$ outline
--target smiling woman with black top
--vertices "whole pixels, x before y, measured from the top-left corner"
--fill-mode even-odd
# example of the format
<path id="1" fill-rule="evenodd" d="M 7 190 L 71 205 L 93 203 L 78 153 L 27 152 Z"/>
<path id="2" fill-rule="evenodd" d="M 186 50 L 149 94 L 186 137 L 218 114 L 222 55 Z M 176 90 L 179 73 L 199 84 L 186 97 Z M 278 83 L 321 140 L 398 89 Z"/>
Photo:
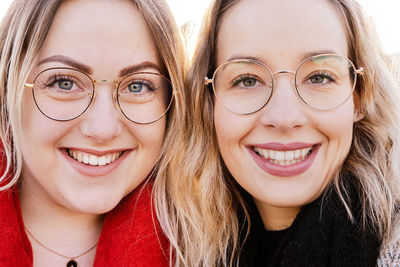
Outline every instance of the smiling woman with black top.
<path id="1" fill-rule="evenodd" d="M 374 33 L 360 7 L 354 0 L 215 0 L 210 8 L 187 79 L 190 113 L 192 121 L 187 127 L 188 149 L 180 168 L 171 181 L 169 195 L 177 212 L 166 231 L 176 247 L 178 262 L 188 266 L 307 266 L 375 266 L 380 252 L 391 238 L 399 195 L 400 161 L 400 134 L 398 89 L 388 68 L 388 60 L 379 49 Z"/>

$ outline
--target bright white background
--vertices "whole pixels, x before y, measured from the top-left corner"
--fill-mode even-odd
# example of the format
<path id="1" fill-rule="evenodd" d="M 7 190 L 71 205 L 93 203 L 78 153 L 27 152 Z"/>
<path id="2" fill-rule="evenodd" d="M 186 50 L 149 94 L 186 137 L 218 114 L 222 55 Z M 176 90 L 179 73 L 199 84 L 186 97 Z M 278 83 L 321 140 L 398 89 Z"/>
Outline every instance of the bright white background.
<path id="1" fill-rule="evenodd" d="M 386 52 L 391 54 L 400 53 L 400 0 L 358 0 L 364 7 L 368 14 L 372 17 L 376 24 L 376 27 L 381 39 L 381 42 Z M 193 20 L 196 24 L 200 21 L 204 10 L 206 9 L 210 1 L 211 0 L 167 0 L 176 17 L 177 22 L 181 25 L 190 20 Z M 12 0 L 0 0 L 0 18 L 2 18 Z"/>

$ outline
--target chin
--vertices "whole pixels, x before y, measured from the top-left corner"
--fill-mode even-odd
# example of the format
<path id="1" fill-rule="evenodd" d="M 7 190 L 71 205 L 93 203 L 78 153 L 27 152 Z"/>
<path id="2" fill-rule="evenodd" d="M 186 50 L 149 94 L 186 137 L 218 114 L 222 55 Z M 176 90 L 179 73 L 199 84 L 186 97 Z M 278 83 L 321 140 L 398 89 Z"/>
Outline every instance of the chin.
<path id="1" fill-rule="evenodd" d="M 116 199 L 114 198 L 107 198 L 103 196 L 104 197 L 94 197 L 90 199 L 80 199 L 80 200 L 70 204 L 71 208 L 70 209 L 76 211 L 80 213 L 93 214 L 103 214 L 108 212 L 115 208 L 118 204 L 121 201 L 122 197 Z M 100 200 L 104 201 L 102 202 L 98 201 Z"/>

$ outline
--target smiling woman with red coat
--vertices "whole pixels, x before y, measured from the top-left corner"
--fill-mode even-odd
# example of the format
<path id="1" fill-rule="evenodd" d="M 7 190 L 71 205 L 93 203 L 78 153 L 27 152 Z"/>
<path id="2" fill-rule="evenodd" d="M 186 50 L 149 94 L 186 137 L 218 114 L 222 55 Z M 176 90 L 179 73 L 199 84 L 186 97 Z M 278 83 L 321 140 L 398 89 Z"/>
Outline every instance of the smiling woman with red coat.
<path id="1" fill-rule="evenodd" d="M 183 86 L 182 77 L 183 55 L 182 44 L 176 24 L 166 3 L 158 0 L 113 0 L 107 1 L 85 0 L 22 0 L 12 4 L 0 27 L 0 142 L 3 146 L 3 171 L 0 175 L 0 266 L 168 266 L 170 258 L 169 245 L 162 233 L 155 211 L 153 185 L 158 179 L 155 174 L 166 150 L 165 145 L 170 143 L 181 120 Z"/>

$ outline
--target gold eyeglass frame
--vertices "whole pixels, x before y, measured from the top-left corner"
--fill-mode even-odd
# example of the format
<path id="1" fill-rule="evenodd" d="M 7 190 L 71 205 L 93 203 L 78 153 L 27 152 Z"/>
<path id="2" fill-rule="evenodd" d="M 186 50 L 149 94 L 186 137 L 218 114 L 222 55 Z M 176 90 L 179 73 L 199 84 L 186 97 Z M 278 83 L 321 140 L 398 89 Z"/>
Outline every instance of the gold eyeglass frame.
<path id="1" fill-rule="evenodd" d="M 25 82 L 27 83 L 23 84 L 27 87 L 32 89 L 32 96 L 36 106 L 41 113 L 48 118 L 57 121 L 70 121 L 75 119 L 79 117 L 87 111 L 91 105 L 95 98 L 96 84 L 100 82 L 107 82 L 114 83 L 115 87 L 115 93 L 113 93 L 113 99 L 117 104 L 119 109 L 124 116 L 126 118 L 130 121 L 139 124 L 150 124 L 155 122 L 161 119 L 167 113 L 171 106 L 173 101 L 175 92 L 174 91 L 171 82 L 168 78 L 161 74 L 153 72 L 135 72 L 119 78 L 118 80 L 106 79 L 94 79 L 88 74 L 80 70 L 74 68 L 64 67 L 52 67 L 41 71 L 36 75 L 32 83 Z M 34 90 L 36 79 L 43 73 L 50 70 L 59 70 L 57 69 L 65 70 L 69 70 L 76 71 L 84 75 L 89 78 L 92 84 L 92 92 L 88 94 L 90 101 L 85 109 L 78 115 L 70 119 L 57 119 L 53 118 L 45 113 L 39 106 L 36 100 Z M 126 78 L 133 75 L 137 75 L 138 74 L 148 74 L 157 75 L 161 77 L 167 81 L 171 91 L 171 97 L 165 111 L 159 116 L 155 119 L 149 122 L 139 122 L 132 119 L 127 116 L 123 110 L 120 103 L 119 98 L 119 87 L 122 81 Z"/>
<path id="2" fill-rule="evenodd" d="M 294 72 L 289 70 L 282 70 L 272 73 L 268 66 L 261 62 L 257 60 L 251 59 L 236 59 L 225 62 L 218 66 L 214 72 L 211 79 L 206 76 L 204 79 L 204 85 L 207 86 L 211 84 L 215 96 L 217 100 L 221 102 L 222 106 L 227 110 L 235 114 L 242 115 L 248 115 L 253 114 L 264 108 L 272 97 L 276 82 L 274 76 L 280 74 L 294 74 L 293 82 L 297 96 L 303 103 L 312 108 L 319 111 L 327 111 L 332 110 L 344 104 L 349 98 L 352 94 L 356 86 L 357 78 L 358 75 L 362 76 L 364 73 L 364 69 L 365 68 L 361 67 L 357 69 L 352 61 L 346 57 L 341 55 L 335 54 L 318 54 L 310 57 L 302 61 L 299 65 Z M 296 83 L 296 78 L 299 70 L 305 63 L 314 58 L 323 57 L 327 56 L 331 56 L 343 58 L 349 62 L 354 71 L 354 78 L 353 87 L 351 91 L 347 97 L 341 103 L 336 106 L 332 108 L 326 109 L 319 109 L 312 106 L 305 101 L 301 96 L 298 90 L 298 86 Z M 271 92 L 268 98 L 264 104 L 260 107 L 254 111 L 246 113 L 241 113 L 235 112 L 225 106 L 216 93 L 215 85 L 214 83 L 216 75 L 220 69 L 227 65 L 231 63 L 243 63 L 250 63 L 257 64 L 267 70 L 271 77 L 271 83 L 267 86 L 271 86 Z"/>

